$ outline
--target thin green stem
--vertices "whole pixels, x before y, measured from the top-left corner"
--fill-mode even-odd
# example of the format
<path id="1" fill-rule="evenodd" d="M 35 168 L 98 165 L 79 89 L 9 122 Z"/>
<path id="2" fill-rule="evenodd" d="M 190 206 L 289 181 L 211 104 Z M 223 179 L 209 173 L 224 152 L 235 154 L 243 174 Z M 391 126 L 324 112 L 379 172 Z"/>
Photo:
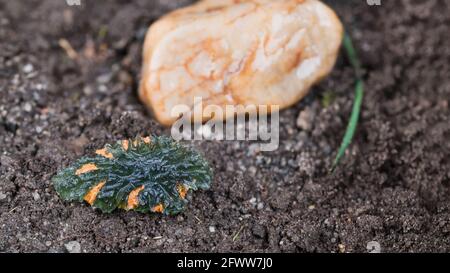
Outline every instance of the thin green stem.
<path id="1" fill-rule="evenodd" d="M 345 33 L 344 42 L 344 47 L 350 62 L 354 68 L 356 76 L 355 99 L 350 119 L 348 124 L 347 129 L 342 142 L 335 159 L 331 171 L 333 172 L 338 165 L 340 161 L 345 154 L 345 152 L 352 141 L 356 130 L 360 115 L 362 103 L 364 95 L 364 85 L 363 80 L 361 76 L 361 65 L 351 39 L 349 35 Z"/>

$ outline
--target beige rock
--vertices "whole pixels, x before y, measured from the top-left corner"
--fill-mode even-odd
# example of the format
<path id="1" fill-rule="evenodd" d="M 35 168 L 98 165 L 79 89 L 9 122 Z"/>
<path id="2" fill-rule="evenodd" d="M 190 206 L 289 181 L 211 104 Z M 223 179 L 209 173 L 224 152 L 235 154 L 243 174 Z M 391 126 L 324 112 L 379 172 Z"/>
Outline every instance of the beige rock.
<path id="1" fill-rule="evenodd" d="M 156 117 L 162 124 L 170 125 L 178 118 L 171 115 L 173 107 L 182 104 L 192 109 L 194 105 L 194 97 L 203 97 L 203 106 L 216 105 L 225 110 L 225 105 L 263 105 L 270 106 L 277 105 L 281 108 L 289 107 L 305 96 L 311 86 L 327 75 L 334 66 L 343 36 L 343 27 L 337 16 L 329 7 L 317 0 L 202 0 L 191 6 L 174 11 L 153 24 L 148 31 L 144 45 L 142 79 L 139 92 L 142 101 L 153 110 Z M 236 113 L 226 113 L 227 118 Z"/>

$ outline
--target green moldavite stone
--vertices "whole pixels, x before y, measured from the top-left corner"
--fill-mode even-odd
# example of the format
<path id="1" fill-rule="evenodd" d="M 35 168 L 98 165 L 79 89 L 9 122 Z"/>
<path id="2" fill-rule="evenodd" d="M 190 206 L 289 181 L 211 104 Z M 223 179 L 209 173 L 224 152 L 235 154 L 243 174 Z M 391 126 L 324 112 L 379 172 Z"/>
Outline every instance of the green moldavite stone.
<path id="1" fill-rule="evenodd" d="M 86 201 L 93 207 L 107 213 L 111 212 L 118 208 L 143 212 L 151 211 L 171 215 L 177 214 L 183 210 L 187 202 L 186 197 L 190 190 L 209 189 L 212 178 L 212 171 L 207 162 L 199 153 L 178 143 L 167 137 L 152 137 L 142 138 L 138 137 L 134 140 L 124 140 L 111 145 L 107 145 L 102 149 L 96 151 L 97 156 L 81 158 L 69 167 L 59 172 L 52 180 L 55 188 L 61 198 L 67 201 Z"/>

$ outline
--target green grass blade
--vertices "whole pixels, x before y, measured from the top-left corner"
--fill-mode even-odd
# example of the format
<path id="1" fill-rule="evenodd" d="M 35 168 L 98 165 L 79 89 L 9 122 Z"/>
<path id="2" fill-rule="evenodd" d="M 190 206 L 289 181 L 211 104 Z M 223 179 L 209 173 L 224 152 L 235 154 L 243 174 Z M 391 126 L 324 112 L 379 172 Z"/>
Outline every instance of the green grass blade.
<path id="1" fill-rule="evenodd" d="M 361 67 L 360 62 L 357 56 L 356 51 L 350 37 L 347 33 L 344 38 L 344 47 L 350 62 L 354 68 L 357 80 L 355 90 L 355 99 L 349 123 L 348 124 L 347 129 L 342 142 L 335 159 L 331 171 L 333 172 L 337 166 L 344 155 L 348 147 L 351 143 L 353 139 L 357 126 L 359 119 L 363 99 L 364 95 L 364 84 L 362 78 L 360 77 Z"/>
<path id="2" fill-rule="evenodd" d="M 355 49 L 352 41 L 349 35 L 347 34 L 345 34 L 343 43 L 346 51 L 347 56 L 356 73 L 357 73 L 357 77 L 359 78 L 359 73 L 361 69 L 361 65 Z"/>
<path id="3" fill-rule="evenodd" d="M 363 81 L 359 78 L 356 85 L 355 101 L 353 107 L 351 117 L 343 140 L 333 164 L 332 171 L 334 171 L 337 166 L 344 155 L 346 150 L 351 143 L 355 133 L 359 118 L 364 92 L 364 88 Z"/>

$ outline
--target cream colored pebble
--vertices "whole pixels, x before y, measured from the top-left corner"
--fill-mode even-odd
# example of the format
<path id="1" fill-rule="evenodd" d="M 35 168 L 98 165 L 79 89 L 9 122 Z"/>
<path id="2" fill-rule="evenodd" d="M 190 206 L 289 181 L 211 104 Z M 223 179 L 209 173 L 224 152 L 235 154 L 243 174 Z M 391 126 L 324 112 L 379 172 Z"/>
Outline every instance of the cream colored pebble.
<path id="1" fill-rule="evenodd" d="M 225 105 L 277 105 L 283 108 L 293 105 L 306 95 L 311 86 L 327 75 L 333 69 L 339 50 L 343 35 L 343 26 L 333 10 L 318 0 L 202 0 L 191 6 L 177 10 L 165 16 L 153 24 L 148 31 L 144 47 L 142 78 L 139 92 L 141 100 L 152 109 L 157 119 L 164 125 L 170 125 L 178 118 L 172 115 L 173 106 L 183 104 L 192 109 L 194 105 L 194 97 L 203 97 L 203 106 L 217 105 L 225 110 Z M 229 117 L 236 113 L 227 113 Z"/>

